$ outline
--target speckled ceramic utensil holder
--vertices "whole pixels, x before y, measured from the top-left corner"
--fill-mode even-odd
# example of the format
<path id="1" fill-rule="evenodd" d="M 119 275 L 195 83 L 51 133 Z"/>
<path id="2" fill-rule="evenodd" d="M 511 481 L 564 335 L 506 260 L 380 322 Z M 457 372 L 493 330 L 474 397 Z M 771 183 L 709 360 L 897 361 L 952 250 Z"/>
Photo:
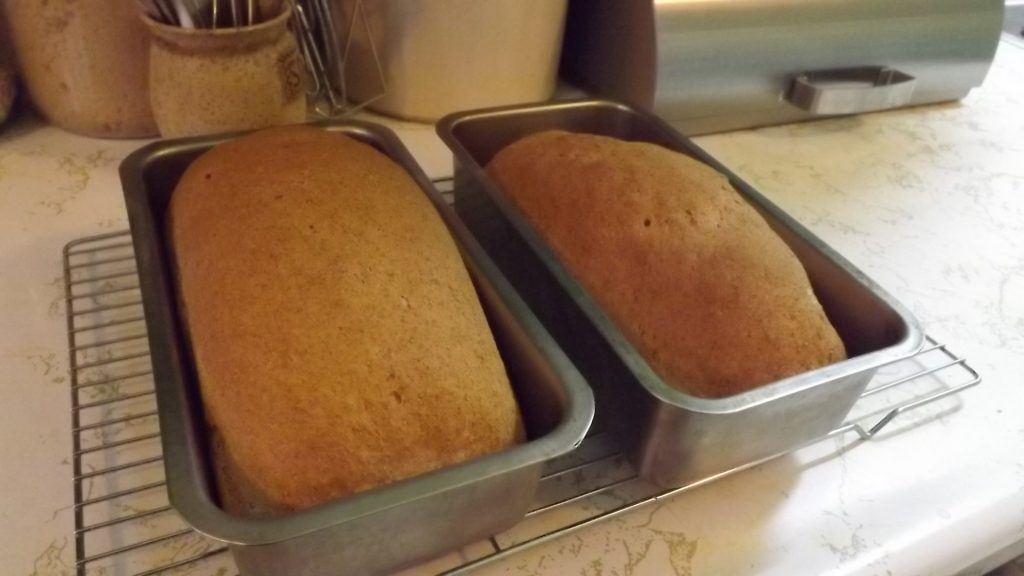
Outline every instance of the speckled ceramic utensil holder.
<path id="1" fill-rule="evenodd" d="M 274 18 L 251 26 L 209 29 L 170 26 L 144 18 L 153 38 L 150 50 L 151 103 L 158 128 L 163 137 L 191 136 L 302 122 L 306 116 L 306 101 L 303 83 L 304 69 L 295 39 L 288 27 L 291 10 L 286 8 Z"/>

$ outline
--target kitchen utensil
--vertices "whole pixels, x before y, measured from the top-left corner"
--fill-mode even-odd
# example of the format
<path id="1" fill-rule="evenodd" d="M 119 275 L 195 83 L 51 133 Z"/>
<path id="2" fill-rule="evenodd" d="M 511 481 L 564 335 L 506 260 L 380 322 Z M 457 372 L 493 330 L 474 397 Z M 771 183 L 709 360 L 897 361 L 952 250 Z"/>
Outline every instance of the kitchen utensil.
<path id="1" fill-rule="evenodd" d="M 65 300 L 68 346 L 71 435 L 68 451 L 74 498 L 74 558 L 79 571 L 100 573 L 108 567 L 130 565 L 155 573 L 167 573 L 187 565 L 194 574 L 237 574 L 226 545 L 189 530 L 167 503 L 166 491 L 152 489 L 153 483 L 163 487 L 163 457 L 159 450 L 160 433 L 148 351 L 138 343 L 146 338 L 133 246 L 127 230 L 71 240 L 63 250 Z M 409 571 L 414 574 L 476 574 L 481 565 L 513 556 L 643 508 L 651 508 L 727 475 L 722 474 L 677 488 L 655 489 L 635 476 L 633 469 L 621 461 L 614 436 L 596 420 L 586 439 L 575 450 L 546 464 L 527 519 L 506 531 Z M 919 354 L 881 370 L 851 412 L 851 419 L 819 440 L 844 453 L 875 438 L 874 450 L 887 451 L 885 437 L 942 424 L 924 410 L 949 412 L 968 400 L 956 397 L 982 380 L 963 357 L 928 337 Z M 126 383 L 97 407 L 90 386 L 100 373 L 107 382 Z M 99 427 L 127 425 L 130 431 L 98 443 L 93 432 Z M 152 548 L 180 550 L 180 554 L 151 554 L 152 563 L 137 563 L 139 552 Z M 129 417 L 109 407 L 123 402 L 133 408 Z M 147 527 L 145 540 L 131 541 L 139 526 Z M 729 472 L 733 474 L 756 465 L 756 460 Z"/>
<path id="2" fill-rule="evenodd" d="M 361 98 L 355 98 L 350 92 L 345 71 L 350 58 L 352 43 L 357 34 L 369 38 L 370 28 L 361 0 L 356 0 L 348 6 L 335 6 L 331 0 L 288 0 L 294 12 L 293 27 L 300 44 L 311 85 L 307 92 L 316 114 L 327 117 L 337 117 L 353 114 L 383 96 L 387 90 L 384 74 L 376 47 L 371 38 L 366 47 L 369 55 L 367 83 L 372 81 L 374 88 L 364 90 Z"/>
<path id="3" fill-rule="evenodd" d="M 235 28 L 255 25 L 265 21 L 280 13 L 283 0 L 138 0 L 144 14 L 154 20 L 164 24 L 186 28 Z"/>

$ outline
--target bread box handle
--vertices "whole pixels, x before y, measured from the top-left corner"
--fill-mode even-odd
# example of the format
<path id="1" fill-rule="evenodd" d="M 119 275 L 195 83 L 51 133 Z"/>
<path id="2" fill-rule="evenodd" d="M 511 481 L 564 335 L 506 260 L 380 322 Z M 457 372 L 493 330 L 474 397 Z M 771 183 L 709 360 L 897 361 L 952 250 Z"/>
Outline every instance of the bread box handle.
<path id="1" fill-rule="evenodd" d="M 814 115 L 854 114 L 896 108 L 910 103 L 917 79 L 905 73 L 888 67 L 861 67 L 809 72 L 798 75 L 793 80 L 785 97 L 790 103 Z"/>

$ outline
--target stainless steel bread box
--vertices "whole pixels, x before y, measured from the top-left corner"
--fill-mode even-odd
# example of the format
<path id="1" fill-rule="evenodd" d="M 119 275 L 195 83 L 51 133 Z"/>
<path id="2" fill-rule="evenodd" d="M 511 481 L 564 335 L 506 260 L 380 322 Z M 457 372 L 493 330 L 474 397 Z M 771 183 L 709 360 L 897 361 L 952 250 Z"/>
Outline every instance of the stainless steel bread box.
<path id="1" fill-rule="evenodd" d="M 807 120 L 824 116 L 866 112 L 959 99 L 983 82 L 995 53 L 1003 17 L 1003 0 L 572 0 L 569 10 L 561 66 L 562 78 L 594 94 L 629 101 L 652 110 L 684 133 L 695 134 Z"/>

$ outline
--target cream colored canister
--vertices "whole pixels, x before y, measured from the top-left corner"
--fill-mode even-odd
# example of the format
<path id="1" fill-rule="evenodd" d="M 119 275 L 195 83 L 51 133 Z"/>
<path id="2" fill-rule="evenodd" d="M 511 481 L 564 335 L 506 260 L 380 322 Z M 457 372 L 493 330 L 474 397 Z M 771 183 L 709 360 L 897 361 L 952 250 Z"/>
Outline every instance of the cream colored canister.
<path id="1" fill-rule="evenodd" d="M 555 90 L 567 3 L 561 0 L 358 0 L 362 14 L 355 11 L 357 0 L 333 0 L 336 28 L 339 32 L 340 52 L 349 54 L 345 76 L 351 99 L 358 103 L 375 98 L 369 108 L 384 113 L 416 120 L 431 121 L 453 111 L 507 104 L 548 100 Z M 382 86 L 374 51 L 380 64 L 386 86 Z"/>
<path id="2" fill-rule="evenodd" d="M 306 101 L 303 80 L 304 69 L 295 39 L 287 27 L 291 11 L 286 9 L 273 19 L 248 27 L 209 29 L 187 29 L 161 24 L 147 18 L 145 22 L 152 34 L 153 40 L 150 52 L 150 82 L 152 89 L 152 106 L 161 135 L 168 137 L 190 136 L 301 122 L 306 119 Z"/>
<path id="3" fill-rule="evenodd" d="M 81 134 L 102 137 L 148 137 L 157 133 L 150 106 L 148 84 L 148 34 L 140 21 L 137 0 L 3 0 L 19 67 L 30 98 L 37 110 L 53 124 Z"/>

